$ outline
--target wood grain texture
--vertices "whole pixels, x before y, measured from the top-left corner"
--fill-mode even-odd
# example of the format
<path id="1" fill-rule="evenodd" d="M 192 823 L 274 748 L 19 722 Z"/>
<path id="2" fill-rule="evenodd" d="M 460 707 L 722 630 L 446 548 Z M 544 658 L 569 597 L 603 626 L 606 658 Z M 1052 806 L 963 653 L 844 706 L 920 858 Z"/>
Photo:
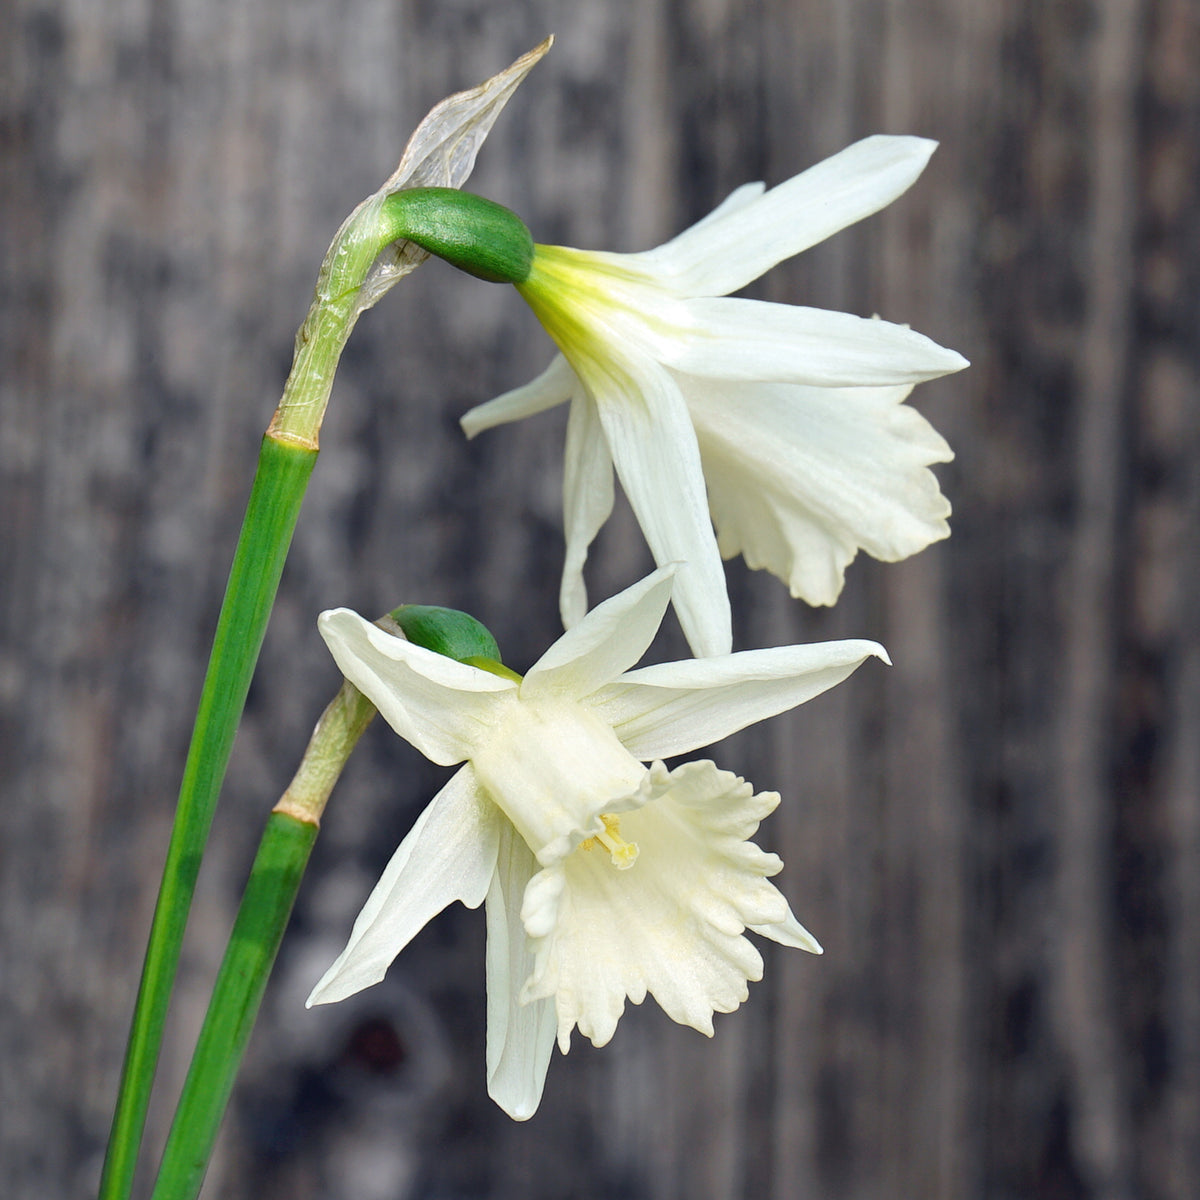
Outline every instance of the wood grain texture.
<path id="1" fill-rule="evenodd" d="M 323 249 L 347 210 L 389 173 L 415 121 L 447 92 L 478 82 L 553 30 L 559 42 L 515 97 L 482 152 L 472 187 L 526 215 L 538 240 L 628 250 L 661 242 L 751 177 L 777 182 L 868 132 L 921 133 L 942 143 L 923 179 L 894 207 L 772 272 L 751 294 L 903 320 L 972 358 L 970 372 L 917 389 L 915 400 L 959 452 L 941 476 L 955 507 L 952 539 L 901 565 L 856 562 L 836 610 L 806 610 L 773 579 L 729 564 L 738 646 L 860 635 L 884 641 L 896 661 L 716 749 L 718 761 L 786 798 L 761 838 L 787 861 L 782 887 L 827 948 L 821 960 L 768 946 L 766 978 L 709 1042 L 646 1005 L 627 1013 L 610 1047 L 556 1056 L 538 1117 L 513 1125 L 485 1099 L 482 916 L 450 910 L 421 934 L 380 987 L 349 1004 L 305 1012 L 302 997 L 339 948 L 374 875 L 443 776 L 382 728 L 370 731 L 334 798 L 206 1193 L 212 1197 L 820 1200 L 1189 1200 L 1200 1193 L 1200 294 L 1200 14 L 1193 0 L 912 0 L 581 0 L 565 3 L 206 0 L 12 0 L 0 9 L 0 612 L 0 758 L 6 823 L 0 845 L 0 1170 L 12 1198 L 85 1195 L 93 1188 L 201 671 L 261 433 L 280 389 Z M 150 1144 L 158 1146 L 261 826 L 338 679 L 315 633 L 315 614 L 338 604 L 378 613 L 405 601 L 451 604 L 481 615 L 520 669 L 557 634 L 562 412 L 463 441 L 457 416 L 545 366 L 549 343 L 514 295 L 429 263 L 362 320 L 346 354 L 197 897 Z M 639 577 L 650 560 L 622 503 L 597 544 L 589 581 L 599 597 Z M 671 630 L 656 652 L 684 652 Z"/>

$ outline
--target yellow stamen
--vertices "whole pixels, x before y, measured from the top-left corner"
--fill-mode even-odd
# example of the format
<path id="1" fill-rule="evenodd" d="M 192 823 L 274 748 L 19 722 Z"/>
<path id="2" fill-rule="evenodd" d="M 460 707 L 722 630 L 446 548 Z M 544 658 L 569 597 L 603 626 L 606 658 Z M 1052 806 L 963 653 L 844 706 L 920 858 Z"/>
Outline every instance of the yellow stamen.
<path id="1" fill-rule="evenodd" d="M 620 837 L 619 818 L 601 813 L 604 831 L 581 843 L 583 849 L 590 849 L 598 843 L 609 851 L 611 863 L 618 869 L 623 870 L 630 868 L 638 857 L 639 849 L 636 843 L 626 842 Z"/>

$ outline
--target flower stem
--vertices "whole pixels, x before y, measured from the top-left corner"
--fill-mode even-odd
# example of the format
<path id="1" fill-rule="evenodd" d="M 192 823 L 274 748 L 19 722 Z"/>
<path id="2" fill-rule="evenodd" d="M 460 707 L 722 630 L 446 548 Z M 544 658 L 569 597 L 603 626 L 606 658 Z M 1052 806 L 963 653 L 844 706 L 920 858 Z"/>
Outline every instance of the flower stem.
<path id="1" fill-rule="evenodd" d="M 376 712 L 375 706 L 347 681 L 319 719 L 298 770 L 268 820 L 228 944 L 167 1141 L 153 1196 L 157 1200 L 190 1200 L 199 1193 L 235 1079 L 316 837 L 323 808 L 350 754 Z"/>
<path id="2" fill-rule="evenodd" d="M 318 832 L 318 824 L 275 811 L 268 819 L 218 976 L 171 1129 L 153 1193 L 153 1200 L 190 1200 L 199 1194 L 217 1134 L 307 862 Z"/>
<path id="3" fill-rule="evenodd" d="M 125 1200 L 130 1192 L 184 931 L 201 860 L 231 749 L 305 490 L 317 456 L 316 448 L 266 437 L 262 444 L 257 470 L 219 618 L 185 768 L 158 899 L 151 928 L 99 1193 L 101 1200 Z"/>

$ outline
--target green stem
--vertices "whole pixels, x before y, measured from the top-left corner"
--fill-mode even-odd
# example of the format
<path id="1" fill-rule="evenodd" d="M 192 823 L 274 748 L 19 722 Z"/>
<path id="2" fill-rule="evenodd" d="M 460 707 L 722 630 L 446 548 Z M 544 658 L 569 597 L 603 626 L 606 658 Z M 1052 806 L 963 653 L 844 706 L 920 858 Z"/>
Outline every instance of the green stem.
<path id="1" fill-rule="evenodd" d="M 316 459 L 317 449 L 267 437 L 262 444 L 258 467 L 223 602 L 184 773 L 176 814 L 146 954 L 99 1193 L 100 1200 L 125 1200 L 130 1193 L 184 931 L 201 860 L 232 745 L 305 490 Z"/>
<path id="2" fill-rule="evenodd" d="M 218 1131 L 318 830 L 317 824 L 275 811 L 268 820 L 218 976 L 169 1136 L 152 1200 L 191 1200 L 199 1194 Z"/>
<path id="3" fill-rule="evenodd" d="M 167 1200 L 189 1200 L 199 1193 L 223 1116 L 304 871 L 324 807 L 349 756 L 375 714 L 375 706 L 347 680 L 317 722 L 297 772 L 269 818 L 214 989 L 167 1142 L 153 1196 Z"/>

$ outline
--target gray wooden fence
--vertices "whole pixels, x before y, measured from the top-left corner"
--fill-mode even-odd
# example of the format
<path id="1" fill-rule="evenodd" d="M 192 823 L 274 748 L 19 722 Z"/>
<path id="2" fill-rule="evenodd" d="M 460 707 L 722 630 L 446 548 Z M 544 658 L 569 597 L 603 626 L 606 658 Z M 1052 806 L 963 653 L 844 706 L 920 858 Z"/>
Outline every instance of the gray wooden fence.
<path id="1" fill-rule="evenodd" d="M 8 0 L 0 9 L 0 606 L 0 814 L 0 1190 L 15 1199 L 84 1196 L 93 1188 L 204 656 L 256 454 L 325 245 L 344 214 L 390 172 L 413 124 L 435 100 L 491 74 L 552 30 L 559 42 L 511 103 L 484 150 L 472 186 L 525 214 L 539 240 L 629 250 L 663 241 L 748 178 L 777 182 L 868 132 L 922 133 L 943 143 L 921 182 L 891 209 L 772 273 L 755 294 L 906 321 L 974 360 L 970 372 L 917 390 L 915 401 L 959 452 L 941 476 L 955 507 L 953 539 L 898 567 L 857 562 L 835 611 L 805 610 L 773 579 L 730 565 L 739 646 L 866 635 L 889 645 L 895 668 L 869 667 L 834 693 L 717 748 L 720 762 L 786 797 L 761 839 L 785 857 L 784 890 L 827 948 L 822 960 L 768 947 L 766 978 L 709 1042 L 647 1006 L 628 1012 L 611 1046 L 556 1056 L 539 1116 L 517 1126 L 486 1101 L 483 1076 L 483 917 L 457 908 L 432 923 L 373 994 L 306 1014 L 301 999 L 340 944 L 374 874 L 442 777 L 382 727 L 370 733 L 335 797 L 207 1190 L 212 1198 L 699 1200 L 1190 1200 L 1200 1194 L 1200 625 L 1200 13 L 1194 0 L 572 0 L 348 0 L 340 4 L 259 0 Z M 457 416 L 545 365 L 550 345 L 510 289 L 486 287 L 432 262 L 363 319 L 348 349 L 198 894 L 150 1143 L 157 1144 L 261 824 L 338 679 L 313 627 L 318 610 L 345 603 L 371 614 L 409 600 L 463 606 L 488 620 L 514 666 L 528 665 L 557 633 L 561 413 L 463 442 Z M 633 521 L 622 508 L 596 547 L 595 592 L 612 593 L 649 565 Z"/>

